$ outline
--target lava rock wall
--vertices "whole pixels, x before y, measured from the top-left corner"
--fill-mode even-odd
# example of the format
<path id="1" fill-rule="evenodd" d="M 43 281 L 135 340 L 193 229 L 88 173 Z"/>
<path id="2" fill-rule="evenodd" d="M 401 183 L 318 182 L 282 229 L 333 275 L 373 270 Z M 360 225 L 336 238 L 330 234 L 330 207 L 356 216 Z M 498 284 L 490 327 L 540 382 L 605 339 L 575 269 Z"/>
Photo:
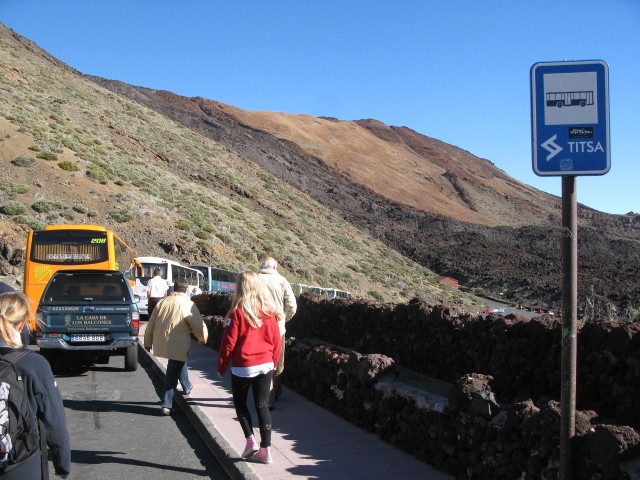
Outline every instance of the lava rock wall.
<path id="1" fill-rule="evenodd" d="M 454 315 L 452 310 L 444 306 L 430 306 L 416 299 L 406 304 L 380 304 L 354 300 L 328 300 L 302 294 L 299 300 L 299 311 L 287 325 L 287 335 L 297 338 L 316 338 L 366 354 L 379 353 L 391 357 L 399 365 L 440 380 L 451 382 L 468 373 L 482 373 L 493 377 L 492 389 L 501 401 L 510 402 L 518 398 L 560 397 L 562 323 L 560 319 L 543 316 L 530 320 L 517 315 L 477 317 Z M 577 403 L 579 408 L 595 410 L 603 417 L 636 427 L 640 427 L 640 409 L 633 407 L 640 396 L 640 324 L 603 321 L 587 321 L 578 325 Z"/>
<path id="2" fill-rule="evenodd" d="M 305 294 L 299 298 L 298 312 L 287 325 L 285 385 L 393 445 L 461 479 L 556 479 L 559 461 L 561 321 L 546 317 L 530 320 L 517 316 L 464 317 L 443 306 L 430 306 L 418 300 L 399 305 L 372 303 L 359 300 L 329 300 Z M 640 394 L 640 355 L 638 325 L 607 322 L 586 322 L 579 327 L 576 434 L 572 448 L 575 479 L 629 479 L 624 462 L 640 456 L 639 412 L 632 407 Z M 204 295 L 194 298 L 210 330 L 209 346 L 218 349 L 229 303 L 227 295 Z M 430 393 L 402 385 L 400 367 L 452 384 L 444 401 L 434 400 Z"/>

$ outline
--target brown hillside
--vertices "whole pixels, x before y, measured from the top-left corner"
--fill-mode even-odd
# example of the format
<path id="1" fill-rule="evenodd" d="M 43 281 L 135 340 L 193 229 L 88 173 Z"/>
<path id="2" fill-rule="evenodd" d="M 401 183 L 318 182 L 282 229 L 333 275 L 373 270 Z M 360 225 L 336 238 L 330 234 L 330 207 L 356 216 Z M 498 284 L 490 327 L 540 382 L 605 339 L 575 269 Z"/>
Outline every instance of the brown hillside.
<path id="1" fill-rule="evenodd" d="M 419 134 L 405 127 L 388 127 L 376 121 L 343 122 L 333 119 L 265 112 L 246 112 L 231 106 L 198 97 L 186 98 L 167 92 L 129 86 L 123 83 L 94 79 L 99 84 L 144 104 L 225 145 L 340 214 L 351 224 L 357 225 L 399 252 L 440 274 L 453 277 L 465 288 L 514 302 L 559 310 L 562 298 L 561 215 L 559 199 L 536 190 L 509 177 L 492 164 L 455 147 Z M 600 310 L 611 314 L 612 306 L 633 316 L 640 301 L 636 266 L 640 266 L 640 215 L 607 215 L 579 205 L 579 292 L 581 305 L 601 305 Z M 404 175 L 413 165 L 398 166 L 389 173 L 401 178 L 397 184 L 380 180 L 375 172 L 382 169 L 387 157 L 363 154 L 353 150 L 354 143 L 379 145 L 377 152 L 404 152 L 426 171 L 438 172 L 438 176 L 422 181 L 436 202 L 421 202 L 422 208 L 411 206 L 397 197 L 396 191 L 413 191 L 412 198 L 422 200 L 425 188 L 416 186 L 415 175 Z M 377 159 L 376 169 L 347 169 L 351 154 L 357 161 Z M 338 130 L 344 142 L 320 141 Z M 371 179 L 374 186 L 364 183 L 363 178 Z M 328 158 L 337 159 L 333 167 Z M 350 140 L 345 131 L 358 140 Z"/>
<path id="2" fill-rule="evenodd" d="M 435 215 L 442 215 L 462 221 L 493 226 L 501 225 L 516 226 L 548 223 L 549 216 L 558 215 L 559 199 L 534 189 L 511 178 L 487 160 L 479 159 L 468 152 L 417 133 L 406 127 L 389 127 L 376 120 L 345 121 L 301 115 L 254 111 L 244 111 L 228 105 L 198 97 L 189 99 L 161 91 L 145 91 L 148 96 L 152 95 L 171 105 L 231 124 L 243 125 L 254 130 L 265 132 L 281 140 L 294 144 L 307 156 L 323 161 L 327 166 L 352 182 L 371 190 L 389 200 Z"/>

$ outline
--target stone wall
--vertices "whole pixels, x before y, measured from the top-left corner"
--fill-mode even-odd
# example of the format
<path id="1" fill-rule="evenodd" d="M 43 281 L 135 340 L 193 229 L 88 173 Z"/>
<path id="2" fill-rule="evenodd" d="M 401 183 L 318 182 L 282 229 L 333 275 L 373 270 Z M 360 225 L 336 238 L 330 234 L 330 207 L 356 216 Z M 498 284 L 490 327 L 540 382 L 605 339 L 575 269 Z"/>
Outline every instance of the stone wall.
<path id="1" fill-rule="evenodd" d="M 393 360 L 380 354 L 363 355 L 321 343 L 296 340 L 290 340 L 287 346 L 286 381 L 287 386 L 359 426 L 378 435 L 387 442 L 460 479 L 531 479 L 556 478 L 559 461 L 560 408 L 559 402 L 547 399 L 536 404 L 528 398 L 507 406 L 497 402 L 491 388 L 492 377 L 479 374 L 464 375 L 455 382 L 443 402 L 439 402 L 429 393 L 398 381 Z M 578 411 L 575 441 L 573 447 L 575 479 L 607 478 L 612 479 L 626 478 L 621 462 L 637 455 L 640 436 L 632 427 L 594 423 L 598 415 L 592 411 Z"/>
<path id="2" fill-rule="evenodd" d="M 402 305 L 378 304 L 352 300 L 328 300 L 302 294 L 297 315 L 288 323 L 285 384 L 308 398 L 413 455 L 461 479 L 531 479 L 556 478 L 559 458 L 560 414 L 560 322 L 547 318 L 529 320 L 519 317 L 457 317 L 447 307 L 427 305 L 417 300 Z M 573 450 L 576 479 L 629 479 L 626 461 L 639 456 L 638 412 L 633 409 L 633 401 L 639 398 L 640 372 L 639 338 L 636 325 L 594 322 L 581 325 L 579 336 L 578 410 Z M 228 301 L 224 295 L 195 297 L 211 331 L 210 346 L 218 348 Z M 404 367 L 453 385 L 442 398 L 403 380 Z"/>
<path id="3" fill-rule="evenodd" d="M 483 317 L 455 316 L 453 311 L 443 306 L 431 306 L 417 300 L 404 304 L 378 304 L 352 300 L 328 300 L 302 295 L 299 301 L 299 312 L 287 325 L 288 335 L 298 338 L 317 338 L 363 353 L 381 353 L 394 359 L 398 364 L 434 378 L 451 382 L 468 373 L 481 373 L 493 376 L 492 388 L 500 401 L 507 402 L 520 398 L 560 397 L 561 351 L 561 320 L 551 317 L 526 318 L 512 315 Z M 579 324 L 578 334 L 577 403 L 579 408 L 594 410 L 609 420 L 640 427 L 640 410 L 634 406 L 640 397 L 640 324 L 598 321 Z"/>

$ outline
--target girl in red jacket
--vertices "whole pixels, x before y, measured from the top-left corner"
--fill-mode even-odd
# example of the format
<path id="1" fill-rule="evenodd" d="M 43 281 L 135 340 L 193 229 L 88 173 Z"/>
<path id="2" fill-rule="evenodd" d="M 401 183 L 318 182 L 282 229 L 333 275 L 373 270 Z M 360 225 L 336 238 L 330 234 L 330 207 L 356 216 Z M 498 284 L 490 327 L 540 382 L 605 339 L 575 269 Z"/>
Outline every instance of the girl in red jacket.
<path id="1" fill-rule="evenodd" d="M 249 271 L 239 274 L 220 345 L 217 370 L 221 378 L 231 363 L 233 400 L 238 418 L 246 439 L 246 445 L 241 457 L 252 459 L 262 463 L 273 463 L 270 453 L 271 435 L 271 417 L 268 405 L 269 396 L 273 373 L 279 359 L 281 347 L 281 340 L 276 316 L 267 302 L 267 296 L 255 272 Z M 248 388 L 252 389 L 259 426 L 261 440 L 259 448 L 253 433 L 252 419 L 247 406 Z"/>

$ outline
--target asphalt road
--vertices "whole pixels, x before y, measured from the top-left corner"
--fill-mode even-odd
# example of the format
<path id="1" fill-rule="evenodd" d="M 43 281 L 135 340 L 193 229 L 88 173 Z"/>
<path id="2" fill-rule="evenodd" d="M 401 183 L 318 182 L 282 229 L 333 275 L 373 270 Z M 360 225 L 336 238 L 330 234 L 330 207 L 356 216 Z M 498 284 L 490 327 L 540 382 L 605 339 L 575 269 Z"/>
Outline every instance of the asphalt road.
<path id="1" fill-rule="evenodd" d="M 186 417 L 179 412 L 170 417 L 161 416 L 158 391 L 162 386 L 150 367 L 141 366 L 134 372 L 123 371 L 123 357 L 113 357 L 108 364 L 69 370 L 56 376 L 59 388 L 63 397 L 72 450 L 72 473 L 69 479 L 98 480 L 133 478 L 137 480 L 159 480 L 209 478 L 219 480 L 228 480 L 228 476 L 210 452 Z M 53 466 L 50 461 L 50 477 L 54 478 Z"/>
<path id="2" fill-rule="evenodd" d="M 533 312 L 522 310 L 512 307 L 507 304 L 503 303 L 493 300 L 482 298 L 490 309 L 502 309 L 505 311 L 494 314 L 504 316 L 511 313 L 515 313 L 526 318 L 532 318 L 536 317 L 541 316 L 541 313 Z"/>

